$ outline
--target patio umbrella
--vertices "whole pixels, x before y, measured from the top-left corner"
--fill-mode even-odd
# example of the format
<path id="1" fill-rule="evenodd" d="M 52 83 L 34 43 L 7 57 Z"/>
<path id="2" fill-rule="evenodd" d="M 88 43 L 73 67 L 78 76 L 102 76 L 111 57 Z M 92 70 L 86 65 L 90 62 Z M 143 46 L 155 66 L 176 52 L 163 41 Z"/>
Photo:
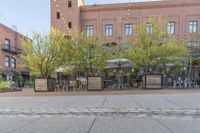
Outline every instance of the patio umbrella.
<path id="1" fill-rule="evenodd" d="M 111 64 L 109 64 L 104 68 L 109 69 L 113 69 L 120 68 L 119 65 Z M 132 68 L 132 65 L 130 64 L 123 64 L 122 63 L 121 68 Z"/>
<path id="2" fill-rule="evenodd" d="M 114 60 L 109 60 L 107 61 L 108 63 L 106 67 L 104 67 L 108 69 L 117 68 L 132 68 L 132 64 L 130 60 L 126 59 L 112 59 Z"/>
<path id="3" fill-rule="evenodd" d="M 74 67 L 72 66 L 60 66 L 62 67 L 58 67 L 54 72 L 58 73 L 62 73 L 66 70 L 68 69 L 72 69 Z"/>
<path id="4" fill-rule="evenodd" d="M 63 67 L 60 67 L 56 69 L 55 72 L 60 73 L 61 73 L 65 70 L 64 69 Z"/>

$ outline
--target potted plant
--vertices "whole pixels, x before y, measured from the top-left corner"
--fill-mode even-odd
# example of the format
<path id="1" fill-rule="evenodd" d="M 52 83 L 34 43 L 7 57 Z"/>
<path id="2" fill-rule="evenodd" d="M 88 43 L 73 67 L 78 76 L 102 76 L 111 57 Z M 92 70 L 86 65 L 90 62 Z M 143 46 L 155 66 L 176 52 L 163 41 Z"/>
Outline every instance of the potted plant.
<path id="1" fill-rule="evenodd" d="M 87 86 L 89 87 L 87 87 L 89 91 L 102 91 L 103 89 L 103 80 L 101 76 L 88 76 L 87 82 L 88 80 Z"/>

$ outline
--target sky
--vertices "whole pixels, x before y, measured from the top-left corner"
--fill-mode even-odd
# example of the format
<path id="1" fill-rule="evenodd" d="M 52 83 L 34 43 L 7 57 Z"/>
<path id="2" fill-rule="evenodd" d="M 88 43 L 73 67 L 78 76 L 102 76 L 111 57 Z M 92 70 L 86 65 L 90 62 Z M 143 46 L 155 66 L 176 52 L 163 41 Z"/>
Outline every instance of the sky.
<path id="1" fill-rule="evenodd" d="M 27 36 L 31 36 L 32 31 L 37 32 L 42 32 L 40 33 L 47 32 L 50 28 L 50 0 L 0 0 L 2 1 L 0 5 L 0 23 L 1 23 L 9 27 L 13 27 L 13 25 L 16 25 L 17 29 L 17 31 Z M 108 3 L 126 3 L 130 1 L 132 2 L 149 1 L 153 1 L 151 0 L 85 0 L 86 5 L 91 5 L 95 3 L 97 4 Z"/>

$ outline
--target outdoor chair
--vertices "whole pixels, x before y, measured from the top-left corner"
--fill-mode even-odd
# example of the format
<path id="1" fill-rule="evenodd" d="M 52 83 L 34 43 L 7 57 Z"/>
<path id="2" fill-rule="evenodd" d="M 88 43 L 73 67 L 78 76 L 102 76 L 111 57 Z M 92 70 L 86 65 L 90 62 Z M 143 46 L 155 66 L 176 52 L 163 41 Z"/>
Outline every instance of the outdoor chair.
<path id="1" fill-rule="evenodd" d="M 55 91 L 62 91 L 62 85 L 63 87 L 62 83 L 63 84 L 61 80 L 57 80 L 56 83 L 55 87 Z"/>
<path id="2" fill-rule="evenodd" d="M 197 82 L 195 82 L 194 87 L 195 89 L 199 88 L 199 84 L 198 86 Z"/>
<path id="3" fill-rule="evenodd" d="M 112 83 L 112 89 L 118 88 L 118 82 L 115 80 L 113 80 Z"/>
<path id="4" fill-rule="evenodd" d="M 125 84 L 124 82 L 124 87 L 129 88 L 130 88 L 130 83 L 126 82 Z"/>
<path id="5" fill-rule="evenodd" d="M 59 86 L 60 85 L 56 84 L 55 89 L 55 91 L 59 91 Z"/>
<path id="6" fill-rule="evenodd" d="M 69 90 L 70 90 L 74 91 L 77 87 L 77 81 L 75 80 L 71 80 L 70 82 L 69 80 L 68 89 Z"/>
<path id="7" fill-rule="evenodd" d="M 60 83 L 57 82 L 55 87 L 55 91 L 61 91 L 61 87 L 62 88 Z"/>
<path id="8" fill-rule="evenodd" d="M 186 79 L 184 82 L 184 88 L 188 88 L 188 81 Z"/>
<path id="9" fill-rule="evenodd" d="M 173 88 L 182 88 L 182 84 L 181 81 L 178 81 L 174 80 L 173 83 Z"/>
<path id="10" fill-rule="evenodd" d="M 79 80 L 79 89 L 85 89 L 87 86 L 87 81 L 85 80 Z"/>
<path id="11" fill-rule="evenodd" d="M 62 87 L 62 91 L 68 91 L 68 86 L 67 81 L 64 81 Z"/>

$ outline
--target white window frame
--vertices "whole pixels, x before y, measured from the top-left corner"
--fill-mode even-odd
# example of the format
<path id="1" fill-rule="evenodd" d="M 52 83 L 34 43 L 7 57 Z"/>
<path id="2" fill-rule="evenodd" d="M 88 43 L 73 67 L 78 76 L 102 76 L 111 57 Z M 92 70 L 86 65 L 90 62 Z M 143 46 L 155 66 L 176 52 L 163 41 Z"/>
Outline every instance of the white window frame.
<path id="1" fill-rule="evenodd" d="M 87 25 L 86 28 L 86 35 L 89 36 L 93 36 L 94 34 L 94 26 L 92 25 Z"/>
<path id="2" fill-rule="evenodd" d="M 10 50 L 11 46 L 10 39 L 6 38 L 5 41 L 5 47 L 4 45 L 5 49 Z"/>
<path id="3" fill-rule="evenodd" d="M 125 24 L 125 35 L 128 36 L 132 36 L 133 34 L 133 24 L 132 24 L 128 23 L 130 24 Z"/>
<path id="4" fill-rule="evenodd" d="M 5 60 L 4 61 L 5 67 L 10 67 L 10 57 L 9 56 L 5 56 Z"/>
<path id="5" fill-rule="evenodd" d="M 189 21 L 189 33 L 197 33 L 198 29 L 198 21 L 194 20 L 195 21 Z"/>
<path id="6" fill-rule="evenodd" d="M 167 33 L 170 34 L 175 34 L 175 21 L 170 21 L 169 23 L 168 21 L 167 29 Z"/>
<path id="7" fill-rule="evenodd" d="M 111 24 L 106 24 L 105 27 L 105 35 L 108 36 L 113 36 L 113 25 Z"/>
<path id="8" fill-rule="evenodd" d="M 10 57 L 10 67 L 12 68 L 16 68 L 16 59 L 12 57 Z"/>

